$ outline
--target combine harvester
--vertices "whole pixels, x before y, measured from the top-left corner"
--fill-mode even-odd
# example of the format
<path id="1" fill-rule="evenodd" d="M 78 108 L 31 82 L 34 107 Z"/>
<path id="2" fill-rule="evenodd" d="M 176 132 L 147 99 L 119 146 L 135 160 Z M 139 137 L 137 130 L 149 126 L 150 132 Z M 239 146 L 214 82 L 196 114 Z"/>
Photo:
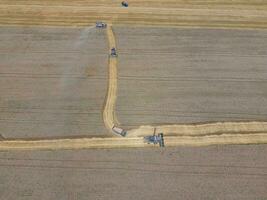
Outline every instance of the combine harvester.
<path id="1" fill-rule="evenodd" d="M 157 136 L 155 133 L 151 136 L 145 136 L 144 138 L 144 142 L 148 144 L 155 144 L 153 145 L 159 144 L 160 147 L 164 147 L 165 146 L 164 141 L 163 133 L 159 133 Z"/>
<path id="2" fill-rule="evenodd" d="M 122 1 L 121 5 L 124 7 L 128 7 L 129 6 L 127 2 L 126 1 Z"/>
<path id="3" fill-rule="evenodd" d="M 116 48 L 114 47 L 110 49 L 112 50 L 111 51 L 110 56 L 113 57 L 117 57 L 118 56 L 117 53 Z"/>
<path id="4" fill-rule="evenodd" d="M 102 22 L 96 22 L 96 28 L 98 28 L 103 29 L 107 27 L 107 24 Z"/>
<path id="5" fill-rule="evenodd" d="M 165 147 L 163 133 L 159 133 L 157 136 L 155 133 L 153 135 L 147 136 L 144 137 L 144 142 L 148 144 L 155 144 L 153 145 L 159 144 L 160 147 Z M 123 137 L 125 137 L 127 133 L 127 131 L 121 128 L 117 127 L 114 125 L 112 129 L 113 132 Z"/>
<path id="6" fill-rule="evenodd" d="M 163 133 L 158 133 L 160 134 L 156 135 L 156 128 L 154 128 L 154 132 L 153 135 L 147 136 L 146 136 L 143 138 L 145 143 L 150 144 L 155 144 L 153 145 L 159 144 L 160 147 L 165 147 L 164 138 Z"/>

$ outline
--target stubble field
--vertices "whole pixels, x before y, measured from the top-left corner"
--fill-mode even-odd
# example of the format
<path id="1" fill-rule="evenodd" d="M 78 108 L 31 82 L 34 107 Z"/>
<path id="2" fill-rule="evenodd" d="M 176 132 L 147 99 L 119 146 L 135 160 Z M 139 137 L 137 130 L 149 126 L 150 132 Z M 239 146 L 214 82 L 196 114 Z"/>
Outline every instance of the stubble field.
<path id="1" fill-rule="evenodd" d="M 108 67 L 107 46 L 106 36 L 104 31 L 97 30 L 93 27 L 83 28 L 67 28 L 5 27 L 1 27 L 0 32 L 0 91 L 1 95 L 0 104 L 0 133 L 3 137 L 10 138 L 43 138 L 89 136 L 104 136 L 108 133 L 102 121 L 102 110 L 104 103 L 108 81 L 107 76 Z"/>

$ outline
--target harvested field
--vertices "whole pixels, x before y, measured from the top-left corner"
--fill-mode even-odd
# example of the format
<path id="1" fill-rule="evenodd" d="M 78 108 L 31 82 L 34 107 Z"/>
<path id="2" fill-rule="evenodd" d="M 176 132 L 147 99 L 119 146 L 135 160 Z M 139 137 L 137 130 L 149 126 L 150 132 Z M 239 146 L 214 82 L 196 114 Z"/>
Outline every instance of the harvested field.
<path id="1" fill-rule="evenodd" d="M 47 25 L 70 26 L 87 26 L 94 23 L 97 20 L 103 20 L 110 23 L 123 25 L 127 24 L 138 25 L 171 26 L 202 26 L 236 28 L 267 28 L 267 3 L 262 0 L 213 0 L 215 1 L 205 0 L 198 1 L 190 0 L 185 1 L 183 0 L 154 0 L 143 1 L 137 0 L 131 0 L 129 8 L 125 9 L 120 6 L 121 0 L 103 0 L 99 1 L 93 0 L 81 0 L 77 1 L 71 0 L 66 1 L 60 0 L 19 0 L 15 1 L 5 0 L 1 0 L 0 5 L 0 23 L 11 25 Z"/>
<path id="2" fill-rule="evenodd" d="M 143 116 L 151 116 L 151 113 L 131 113 L 131 115 L 139 115 L 139 122 L 143 123 L 131 122 L 122 128 L 135 128 L 141 125 L 146 125 L 135 129 L 126 130 L 131 139 L 114 139 L 111 143 L 107 144 L 108 139 L 88 139 L 79 126 L 79 134 L 68 134 L 58 136 L 54 133 L 40 137 L 31 136 L 21 140 L 16 136 L 6 140 L 2 137 L 1 148 L 6 149 L 48 149 L 110 147 L 121 147 L 119 141 L 125 140 L 124 146 L 147 146 L 142 143 L 142 136 L 161 131 L 166 135 L 170 146 L 181 144 L 192 145 L 266 143 L 267 122 L 265 122 L 265 111 L 249 107 L 247 101 L 265 106 L 266 92 L 263 84 L 265 80 L 256 74 L 245 78 L 240 75 L 240 64 L 248 66 L 244 63 L 239 64 L 233 76 L 214 76 L 216 69 L 224 73 L 224 67 L 211 68 L 208 64 L 203 71 L 200 67 L 197 71 L 191 64 L 195 62 L 207 62 L 206 58 L 199 59 L 191 60 L 188 68 L 183 73 L 188 76 L 179 76 L 181 83 L 178 87 L 185 100 L 179 102 L 179 110 L 170 108 L 177 95 L 176 90 L 177 86 L 175 76 L 149 77 L 145 77 L 141 80 L 136 76 L 131 75 L 121 76 L 120 79 L 136 81 L 135 87 L 146 82 L 152 81 L 167 82 L 155 89 L 156 85 L 150 86 L 153 90 L 145 91 L 150 97 L 139 96 L 138 92 L 133 96 L 139 98 L 134 104 L 142 99 L 146 103 L 156 107 L 153 111 L 154 116 L 161 112 L 171 118 L 175 118 L 175 122 L 170 121 L 158 122 L 162 120 L 146 124 Z M 145 30 L 160 30 L 156 37 L 166 34 L 169 38 L 161 40 L 156 45 L 161 47 L 155 52 L 159 57 L 170 52 L 174 55 L 182 56 L 185 60 L 189 57 L 211 55 L 234 57 L 246 57 L 250 56 L 257 57 L 266 57 L 265 46 L 262 40 L 254 42 L 253 34 L 249 36 L 238 34 L 232 38 L 227 31 L 226 28 L 233 28 L 237 30 L 241 28 L 260 30 L 266 28 L 266 4 L 261 1 L 225 1 L 217 0 L 212 2 L 208 1 L 165 1 L 151 0 L 145 3 L 138 0 L 132 0 L 130 8 L 123 8 L 118 0 L 110 4 L 106 1 L 64 1 L 59 0 L 53 1 L 22 1 L 12 2 L 3 0 L 0 4 L 0 24 L 23 26 L 28 25 L 87 26 L 101 20 L 108 23 L 107 36 L 109 44 L 109 49 L 116 46 L 116 39 L 112 30 L 112 25 L 126 25 L 124 35 L 130 36 L 126 28 L 131 25 L 149 25 L 151 29 Z M 105 103 L 102 107 L 103 122 L 109 131 L 124 136 L 126 132 L 122 129 L 114 109 L 117 103 L 117 95 L 118 83 L 117 77 L 118 69 L 117 64 L 120 59 L 110 57 L 109 62 L 108 86 L 105 98 Z M 182 44 L 180 49 L 175 49 L 175 38 L 170 34 L 166 33 L 164 26 L 168 26 L 167 31 L 174 26 L 217 28 L 214 33 L 206 35 L 205 31 L 213 29 L 204 29 L 202 34 L 197 32 L 201 29 L 191 29 L 192 33 L 189 37 L 185 33 L 184 38 L 186 42 Z M 248 47 L 242 43 L 242 39 L 247 40 L 252 44 L 246 44 L 250 47 L 257 49 L 256 54 L 247 54 L 242 49 Z M 81 87 L 73 93 L 68 93 L 74 88 L 70 87 L 65 96 L 74 98 L 83 92 Z M 149 92 L 154 94 L 158 100 L 168 95 L 168 100 L 159 106 L 156 101 L 152 103 L 153 97 Z M 41 118 L 38 122 L 52 124 L 59 118 L 48 117 Z M 58 122 L 70 125 L 77 122 L 81 125 L 88 125 L 64 117 L 63 121 Z M 33 83 L 33 89 L 23 95 L 25 97 L 38 94 L 35 90 L 38 84 Z M 153 55 L 153 50 L 143 50 L 139 48 L 136 54 Z M 193 39 L 195 33 L 201 40 L 194 46 L 189 41 Z M 244 108 L 239 112 L 231 112 L 232 107 L 234 109 L 240 105 Z M 127 117 L 127 111 L 135 110 L 140 111 L 130 105 L 128 110 L 122 110 Z M 26 118 L 17 122 L 36 122 L 38 121 Z M 144 37 L 149 37 L 149 41 L 153 43 L 153 36 L 142 33 Z M 162 105 L 170 111 L 167 115 L 163 109 L 158 108 Z M 82 33 L 82 37 L 90 32 L 90 27 Z M 65 80 L 65 75 L 64 80 L 60 82 L 60 86 L 70 82 Z M 227 116 L 221 115 L 221 110 L 227 110 Z M 169 90 L 173 90 L 170 96 L 162 86 Z M 260 66 L 259 70 L 265 75 L 266 71 Z M 187 120 L 176 121 L 180 117 L 187 118 Z M 236 54 L 228 48 L 238 49 Z M 43 87 L 42 91 L 47 92 L 49 88 Z M 244 69 L 254 73 L 255 69 Z M 170 43 L 172 47 L 166 46 L 166 41 Z M 204 120 L 205 124 L 191 124 L 194 123 L 204 123 L 200 120 Z M 184 50 L 188 54 L 183 54 L 179 52 Z M 68 137 L 80 137 L 72 140 Z M 154 28 L 150 26 L 157 26 L 163 29 Z M 97 124 L 98 120 L 92 123 L 93 126 Z M 55 140 L 51 137 L 62 137 Z M 258 51 L 257 42 L 261 47 Z M 215 65 L 220 62 L 213 60 Z M 205 69 L 207 77 L 203 76 Z M 206 111 L 206 106 L 212 109 Z M 90 113 L 100 115 L 100 112 Z M 150 44 L 146 41 L 142 45 Z M 126 89 L 127 95 L 131 91 Z M 209 117 L 213 113 L 216 117 Z M 36 138 L 36 140 L 29 140 L 29 138 Z M 265 37 L 260 34 L 261 40 Z M 100 76 L 96 79 L 105 79 Z M 198 97 L 201 101 L 195 102 Z M 67 131 L 73 132 L 69 127 Z M 25 102 L 30 102 L 29 97 Z M 64 105 L 63 100 L 59 105 Z M 32 45 L 26 45 L 26 49 Z M 204 51 L 208 54 L 200 54 Z M 227 73 L 233 73 L 230 69 Z M 198 72 L 201 76 L 195 76 Z M 254 92 L 260 87 L 260 91 Z M 178 73 L 170 70 L 173 74 Z M 218 47 L 214 44 L 220 43 Z M 221 38 L 226 38 L 224 42 Z M 236 37 L 236 42 L 232 42 Z M 170 81 L 173 85 L 168 85 Z M 143 112 L 147 110 L 143 107 Z M 197 119 L 192 121 L 191 118 Z M 12 90 L 4 88 L 8 91 Z M 94 103 L 90 102 L 95 107 Z"/>
<path id="3" fill-rule="evenodd" d="M 118 94 L 116 112 L 118 119 L 123 127 L 127 129 L 135 128 L 141 125 L 151 125 L 212 122 L 219 121 L 267 121 L 267 90 L 266 83 L 267 71 L 266 67 L 267 59 L 267 31 L 241 30 L 189 29 L 163 28 L 149 28 L 115 27 L 114 31 L 116 36 L 119 54 L 118 73 Z"/>
<path id="4" fill-rule="evenodd" d="M 155 199 L 213 199 L 267 199 L 267 146 L 262 144 L 267 144 L 267 69 L 267 3 L 262 0 L 146 0 L 131 0 L 129 8 L 122 8 L 120 0 L 66 0 L 1 0 L 0 5 L 0 178 L 0 200 L 53 199 L 86 200 Z M 153 133 L 164 133 L 164 141 L 166 148 L 159 150 L 158 145 L 148 144 L 142 138 Z M 96 21 L 107 23 L 106 30 L 97 29 L 93 27 Z M 119 57 L 107 56 L 113 46 L 118 50 Z"/>
<path id="5" fill-rule="evenodd" d="M 106 94 L 108 71 L 108 49 L 105 31 L 97 30 L 93 27 L 81 28 L 68 28 L 0 27 L 0 92 L 1 96 L 0 103 L 0 134 L 7 138 L 40 138 L 88 136 L 104 136 L 108 132 L 104 125 L 102 117 L 102 110 Z"/>
<path id="6" fill-rule="evenodd" d="M 215 146 L 196 148 L 177 148 L 155 149 L 91 150 L 65 151 L 0 152 L 0 199 L 6 200 L 29 199 L 40 199 L 44 200 L 59 199 L 83 200 L 94 199 L 100 200 L 151 199 L 159 200 L 166 199 L 172 200 L 197 199 L 226 199 L 230 200 L 243 199 L 266 199 L 267 195 L 267 161 L 266 157 L 267 149 L 266 145 L 233 146 Z"/>

